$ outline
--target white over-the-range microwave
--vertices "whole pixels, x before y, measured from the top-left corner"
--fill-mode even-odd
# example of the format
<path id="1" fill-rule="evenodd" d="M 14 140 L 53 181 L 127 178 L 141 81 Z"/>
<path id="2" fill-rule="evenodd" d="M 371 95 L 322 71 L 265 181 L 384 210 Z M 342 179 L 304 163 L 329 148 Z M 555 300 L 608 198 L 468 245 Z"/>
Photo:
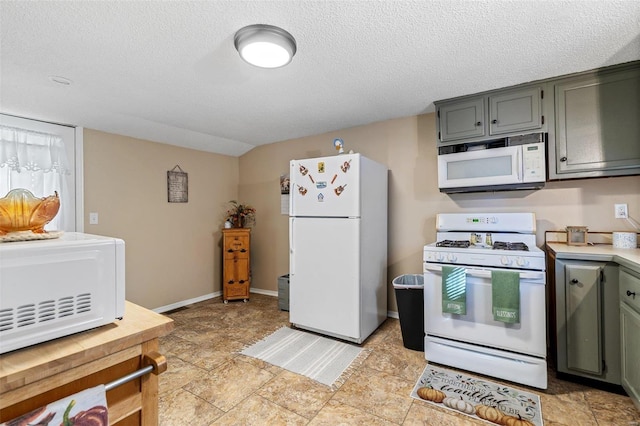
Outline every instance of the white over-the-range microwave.
<path id="1" fill-rule="evenodd" d="M 438 180 L 440 192 L 448 193 L 475 192 L 532 189 L 539 189 L 544 187 L 546 179 L 546 158 L 545 153 L 546 133 L 535 133 L 485 142 L 477 142 L 443 146 L 438 148 Z"/>
<path id="2" fill-rule="evenodd" d="M 72 232 L 66 232 L 58 238 L 32 241 L 0 242 L 0 354 L 111 323 L 124 316 L 125 302 L 125 245 L 122 239 Z"/>

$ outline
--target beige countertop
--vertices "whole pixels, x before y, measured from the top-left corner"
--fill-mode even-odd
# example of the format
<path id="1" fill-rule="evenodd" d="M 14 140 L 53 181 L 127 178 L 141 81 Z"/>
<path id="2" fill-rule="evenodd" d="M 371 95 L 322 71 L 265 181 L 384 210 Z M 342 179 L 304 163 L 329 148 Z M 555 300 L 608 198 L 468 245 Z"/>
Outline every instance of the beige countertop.
<path id="1" fill-rule="evenodd" d="M 556 258 L 597 261 L 611 261 L 640 272 L 640 249 L 622 249 L 614 248 L 608 244 L 599 244 L 580 246 L 567 245 L 565 242 L 547 242 L 546 247 L 555 253 Z"/>

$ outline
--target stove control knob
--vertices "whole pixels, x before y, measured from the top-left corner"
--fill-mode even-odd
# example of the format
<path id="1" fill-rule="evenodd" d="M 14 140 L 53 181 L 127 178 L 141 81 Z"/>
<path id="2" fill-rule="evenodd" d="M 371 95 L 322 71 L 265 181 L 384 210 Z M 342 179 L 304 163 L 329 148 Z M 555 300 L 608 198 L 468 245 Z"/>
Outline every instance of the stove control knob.
<path id="1" fill-rule="evenodd" d="M 443 261 L 444 260 L 444 256 L 443 253 L 437 252 L 435 255 L 435 260 L 439 262 Z"/>
<path id="2" fill-rule="evenodd" d="M 516 260 L 517 265 L 522 267 L 524 266 L 528 266 L 529 262 L 525 259 L 521 257 L 518 257 Z"/>
<path id="3" fill-rule="evenodd" d="M 453 253 L 449 253 L 447 257 L 447 259 L 451 262 L 456 262 L 457 260 L 457 256 Z"/>
<path id="4" fill-rule="evenodd" d="M 512 263 L 512 259 L 511 259 L 506 256 L 502 256 L 501 259 L 501 264 L 504 265 L 510 265 Z"/>

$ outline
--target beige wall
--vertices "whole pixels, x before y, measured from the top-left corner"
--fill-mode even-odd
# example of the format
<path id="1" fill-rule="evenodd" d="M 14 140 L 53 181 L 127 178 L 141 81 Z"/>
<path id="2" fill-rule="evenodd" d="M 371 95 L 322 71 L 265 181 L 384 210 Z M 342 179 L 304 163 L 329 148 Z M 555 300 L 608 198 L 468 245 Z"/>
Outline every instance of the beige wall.
<path id="1" fill-rule="evenodd" d="M 531 211 L 537 214 L 537 239 L 540 246 L 544 243 L 544 230 L 561 230 L 568 225 L 588 226 L 591 231 L 632 230 L 626 222 L 613 218 L 613 203 L 628 202 L 630 216 L 640 218 L 640 176 L 551 182 L 543 190 L 449 195 L 439 193 L 437 185 L 436 144 L 435 118 L 434 113 L 370 124 L 365 126 L 257 147 L 240 158 L 240 175 L 239 198 L 257 207 L 257 223 L 252 233 L 252 261 L 253 287 L 277 292 L 277 277 L 288 272 L 288 217 L 280 214 L 279 175 L 289 172 L 288 160 L 336 154 L 332 144 L 335 137 L 344 139 L 346 151 L 352 149 L 389 167 L 389 208 L 388 283 L 397 275 L 408 273 L 422 273 L 422 246 L 435 240 L 435 214 L 445 212 L 504 212 Z M 389 289 L 389 311 L 397 311 L 392 285 Z"/>
<path id="2" fill-rule="evenodd" d="M 126 299 L 151 309 L 212 294 L 221 290 L 220 266 L 221 262 L 220 239 L 226 201 L 237 198 L 239 168 L 239 158 L 197 151 L 86 129 L 84 133 L 84 188 L 85 232 L 118 237 L 125 240 L 126 256 Z M 172 169 L 178 164 L 188 175 L 188 203 L 167 203 L 167 171 Z M 99 212 L 99 224 L 91 226 L 88 222 L 89 212 Z"/>
<path id="3" fill-rule="evenodd" d="M 261 146 L 238 158 L 202 152 L 85 129 L 85 232 L 121 237 L 126 241 L 127 261 L 127 299 L 151 309 L 209 295 L 221 290 L 220 233 L 226 201 L 236 198 L 257 208 L 257 222 L 252 231 L 252 288 L 276 293 L 277 277 L 288 272 L 288 217 L 280 213 L 279 176 L 289 171 L 289 160 L 336 154 L 332 140 L 337 137 L 344 139 L 346 151 L 352 149 L 389 167 L 388 282 L 400 274 L 421 272 L 423 244 L 435 241 L 435 215 L 442 212 L 515 211 L 534 211 L 538 220 L 538 246 L 544 244 L 544 230 L 561 230 L 568 225 L 588 226 L 591 231 L 632 230 L 625 222 L 613 218 L 613 203 L 628 202 L 631 217 L 640 218 L 640 176 L 551 182 L 543 190 L 449 195 L 440 193 L 437 188 L 435 121 L 433 113 L 381 122 L 325 134 Z M 189 202 L 185 204 L 166 203 L 166 172 L 177 164 L 189 175 Z M 96 211 L 100 216 L 100 225 L 88 225 L 88 213 Z M 393 289 L 389 284 L 389 311 L 397 311 Z"/>

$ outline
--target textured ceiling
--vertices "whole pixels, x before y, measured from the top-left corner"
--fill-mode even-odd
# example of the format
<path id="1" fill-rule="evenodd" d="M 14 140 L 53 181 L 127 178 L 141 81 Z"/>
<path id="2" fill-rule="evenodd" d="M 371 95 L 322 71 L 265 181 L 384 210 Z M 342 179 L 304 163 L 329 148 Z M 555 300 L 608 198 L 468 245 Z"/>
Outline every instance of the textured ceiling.
<path id="1" fill-rule="evenodd" d="M 502 1 L 496 0 L 392 1 L 1 1 L 0 6 L 0 112 L 87 127 L 119 134 L 235 156 L 241 155 L 256 146 L 399 117 L 433 111 L 433 101 L 638 59 L 640 59 L 640 1 L 601 0 L 597 1 Z M 233 35 L 238 29 L 257 22 L 283 27 L 297 39 L 298 51 L 291 64 L 281 69 L 258 69 L 243 62 L 233 47 Z M 74 83 L 64 87 L 49 80 L 50 75 L 66 77 Z"/>

